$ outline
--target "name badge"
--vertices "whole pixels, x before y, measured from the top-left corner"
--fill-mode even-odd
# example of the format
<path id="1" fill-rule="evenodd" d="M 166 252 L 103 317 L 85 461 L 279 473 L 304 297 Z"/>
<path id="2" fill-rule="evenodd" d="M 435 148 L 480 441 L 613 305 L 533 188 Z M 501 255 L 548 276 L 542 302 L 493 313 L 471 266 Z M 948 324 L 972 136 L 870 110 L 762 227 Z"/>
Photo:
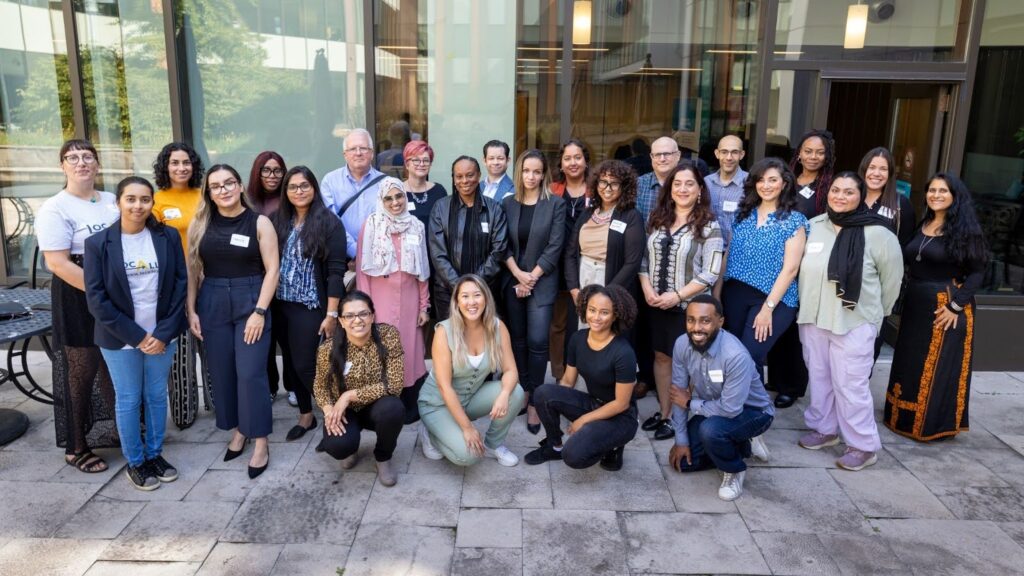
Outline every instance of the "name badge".
<path id="1" fill-rule="evenodd" d="M 408 210 L 409 211 L 411 212 L 416 210 L 416 203 L 414 202 L 407 202 Z"/>
<path id="2" fill-rule="evenodd" d="M 708 373 L 709 379 L 714 383 L 724 383 L 724 374 L 723 370 L 719 369 L 709 370 Z"/>
<path id="3" fill-rule="evenodd" d="M 182 211 L 178 208 L 171 207 L 163 210 L 163 216 L 165 220 L 169 220 L 178 219 L 182 217 Z"/>
<path id="4" fill-rule="evenodd" d="M 895 215 L 894 211 L 888 207 L 883 206 L 878 209 L 878 214 L 888 219 L 894 219 Z"/>
<path id="5" fill-rule="evenodd" d="M 411 246 L 419 246 L 421 243 L 421 237 L 417 235 L 409 235 L 405 238 Z"/>
<path id="6" fill-rule="evenodd" d="M 734 201 L 723 201 L 723 211 L 731 213 L 736 211 L 738 207 L 738 202 Z"/>
<path id="7" fill-rule="evenodd" d="M 489 226 L 488 222 L 481 222 L 481 228 L 482 232 L 486 234 L 489 233 Z"/>
<path id="8" fill-rule="evenodd" d="M 811 242 L 806 244 L 806 254 L 814 254 L 822 252 L 823 248 L 823 242 Z"/>
<path id="9" fill-rule="evenodd" d="M 250 237 L 248 236 L 237 234 L 232 234 L 230 241 L 231 245 L 245 248 L 249 246 Z"/>
<path id="10" fill-rule="evenodd" d="M 344 366 L 343 375 L 348 376 L 353 366 L 352 362 L 348 361 L 347 360 Z"/>
<path id="11" fill-rule="evenodd" d="M 804 186 L 799 192 L 800 195 L 807 199 L 811 198 L 815 194 L 814 190 L 810 189 L 808 186 Z"/>
<path id="12" fill-rule="evenodd" d="M 618 220 L 613 220 L 610 224 L 610 229 L 616 232 L 620 233 L 624 233 L 626 227 L 626 223 L 622 221 Z"/>

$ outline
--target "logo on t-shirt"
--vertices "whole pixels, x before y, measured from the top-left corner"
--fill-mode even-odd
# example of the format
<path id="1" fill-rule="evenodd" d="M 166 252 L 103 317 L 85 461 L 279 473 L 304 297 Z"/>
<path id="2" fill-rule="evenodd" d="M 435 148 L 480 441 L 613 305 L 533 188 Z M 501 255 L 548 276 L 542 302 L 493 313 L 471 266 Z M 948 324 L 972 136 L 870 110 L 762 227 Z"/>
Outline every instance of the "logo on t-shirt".
<path id="1" fill-rule="evenodd" d="M 127 260 L 124 262 L 126 274 L 130 277 L 135 276 L 140 276 L 148 274 L 157 273 L 159 266 L 158 261 L 155 260 L 148 262 L 145 259 L 140 258 L 136 259 Z"/>

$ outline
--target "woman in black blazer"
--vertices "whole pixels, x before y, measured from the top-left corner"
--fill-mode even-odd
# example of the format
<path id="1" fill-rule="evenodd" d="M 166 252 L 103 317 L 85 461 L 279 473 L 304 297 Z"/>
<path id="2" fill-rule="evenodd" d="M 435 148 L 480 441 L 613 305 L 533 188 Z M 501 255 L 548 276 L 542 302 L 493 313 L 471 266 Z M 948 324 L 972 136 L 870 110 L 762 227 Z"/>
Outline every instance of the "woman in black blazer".
<path id="1" fill-rule="evenodd" d="M 180 236 L 175 229 L 158 223 L 152 215 L 154 188 L 143 177 L 131 176 L 118 183 L 116 194 L 121 218 L 110 227 L 89 237 L 85 243 L 84 274 L 88 307 L 95 319 L 95 340 L 107 364 L 114 385 L 116 421 L 123 453 L 128 463 L 126 475 L 135 488 L 148 491 L 177 478 L 177 471 L 161 455 L 167 415 L 167 382 L 174 355 L 175 339 L 186 326 L 184 308 L 187 289 L 187 273 Z M 140 430 L 139 407 L 144 407 L 146 429 L 144 439 Z"/>
<path id="2" fill-rule="evenodd" d="M 521 385 L 528 396 L 527 428 L 532 434 L 540 431 L 540 419 L 532 403 L 532 391 L 543 383 L 549 354 L 549 333 L 555 299 L 558 293 L 558 272 L 565 232 L 565 203 L 551 193 L 547 160 L 539 150 L 533 149 L 520 156 L 514 171 L 515 193 L 502 201 L 507 221 L 506 269 L 502 279 L 502 291 L 506 306 L 506 318 Z"/>

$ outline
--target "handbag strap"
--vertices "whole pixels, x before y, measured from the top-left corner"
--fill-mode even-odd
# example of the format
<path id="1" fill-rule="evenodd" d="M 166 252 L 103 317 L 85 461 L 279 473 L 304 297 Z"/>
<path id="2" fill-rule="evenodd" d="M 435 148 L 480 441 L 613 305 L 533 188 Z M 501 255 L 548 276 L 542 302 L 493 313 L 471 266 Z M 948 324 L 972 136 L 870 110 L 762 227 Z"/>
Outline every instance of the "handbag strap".
<path id="1" fill-rule="evenodd" d="M 345 212 L 362 194 L 364 192 L 372 186 L 382 180 L 386 175 L 384 174 L 380 174 L 361 188 L 342 205 L 337 212 L 337 215 L 340 219 Z"/>

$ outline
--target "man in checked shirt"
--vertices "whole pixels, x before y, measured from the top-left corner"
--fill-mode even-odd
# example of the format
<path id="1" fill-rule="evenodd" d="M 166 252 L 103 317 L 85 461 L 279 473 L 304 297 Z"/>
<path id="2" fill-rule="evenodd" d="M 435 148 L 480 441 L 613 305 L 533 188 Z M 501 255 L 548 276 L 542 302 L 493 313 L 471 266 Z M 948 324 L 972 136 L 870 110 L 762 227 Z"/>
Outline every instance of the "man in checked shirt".
<path id="1" fill-rule="evenodd" d="M 670 450 L 669 459 L 673 468 L 685 473 L 714 467 L 724 473 L 718 496 L 723 500 L 732 501 L 741 495 L 747 466 L 743 460 L 752 456 L 766 462 L 770 455 L 760 436 L 770 427 L 774 417 L 774 406 L 764 387 L 746 348 L 734 335 L 722 329 L 724 318 L 720 301 L 704 293 L 692 299 L 686 309 L 686 335 L 677 339 L 673 351 L 672 387 L 670 391 L 672 406 L 671 420 L 676 431 L 675 444 Z"/>

